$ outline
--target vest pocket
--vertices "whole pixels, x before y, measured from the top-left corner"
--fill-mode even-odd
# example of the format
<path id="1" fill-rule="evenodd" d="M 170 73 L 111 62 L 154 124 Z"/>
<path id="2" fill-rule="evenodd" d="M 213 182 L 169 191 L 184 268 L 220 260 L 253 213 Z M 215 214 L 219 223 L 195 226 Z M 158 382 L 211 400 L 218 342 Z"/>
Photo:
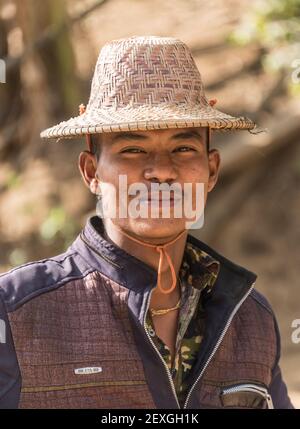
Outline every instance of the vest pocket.
<path id="1" fill-rule="evenodd" d="M 237 384 L 228 386 L 222 388 L 220 395 L 220 399 L 223 407 L 234 408 L 262 408 L 272 409 L 274 408 L 271 396 L 268 391 L 267 387 L 259 384 L 251 383 L 245 383 L 241 384 Z"/>

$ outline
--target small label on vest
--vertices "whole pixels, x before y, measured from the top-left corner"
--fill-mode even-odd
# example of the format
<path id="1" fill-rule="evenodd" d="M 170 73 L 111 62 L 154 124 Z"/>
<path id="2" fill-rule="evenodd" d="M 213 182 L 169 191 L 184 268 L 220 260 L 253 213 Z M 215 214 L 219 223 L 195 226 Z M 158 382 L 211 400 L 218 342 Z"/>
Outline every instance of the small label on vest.
<path id="1" fill-rule="evenodd" d="M 78 375 L 85 374 L 90 374 L 102 372 L 102 368 L 100 367 L 87 367 L 85 368 L 80 368 L 74 369 L 75 374 L 80 374 Z"/>

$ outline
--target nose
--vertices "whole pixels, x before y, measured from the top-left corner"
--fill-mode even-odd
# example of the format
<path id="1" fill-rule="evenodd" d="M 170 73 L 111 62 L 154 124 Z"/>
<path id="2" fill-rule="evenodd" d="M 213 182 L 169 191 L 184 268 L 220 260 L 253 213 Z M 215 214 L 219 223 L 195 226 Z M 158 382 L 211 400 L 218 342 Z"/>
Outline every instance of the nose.
<path id="1" fill-rule="evenodd" d="M 144 175 L 145 179 L 161 183 L 171 183 L 175 181 L 178 177 L 178 173 L 176 168 L 173 163 L 168 154 L 158 154 L 154 156 L 144 171 Z"/>

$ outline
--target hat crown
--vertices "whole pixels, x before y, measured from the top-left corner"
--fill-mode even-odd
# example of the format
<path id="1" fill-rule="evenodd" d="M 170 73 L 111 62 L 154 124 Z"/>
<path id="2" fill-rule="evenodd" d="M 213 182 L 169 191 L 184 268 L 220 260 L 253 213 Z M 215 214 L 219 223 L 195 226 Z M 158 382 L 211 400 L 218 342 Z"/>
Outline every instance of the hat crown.
<path id="1" fill-rule="evenodd" d="M 135 36 L 127 38 L 113 40 L 103 46 L 97 61 L 92 81 L 90 97 L 87 107 L 81 110 L 79 116 L 71 118 L 41 132 L 41 138 L 70 138 L 87 134 L 189 127 L 209 127 L 213 129 L 251 129 L 255 127 L 255 123 L 251 119 L 244 117 L 235 117 L 214 108 L 215 100 L 208 101 L 205 95 L 201 76 L 189 48 L 180 40 L 170 37 L 148 36 Z"/>
<path id="2" fill-rule="evenodd" d="M 97 61 L 93 77 L 89 102 L 87 108 L 87 112 L 107 108 L 111 109 L 126 108 L 137 108 L 163 105 L 184 105 L 189 106 L 194 105 L 207 106 L 208 102 L 205 96 L 201 76 L 190 51 L 186 44 L 179 40 L 171 37 L 145 36 L 135 36 L 128 38 L 114 40 L 103 46 Z"/>

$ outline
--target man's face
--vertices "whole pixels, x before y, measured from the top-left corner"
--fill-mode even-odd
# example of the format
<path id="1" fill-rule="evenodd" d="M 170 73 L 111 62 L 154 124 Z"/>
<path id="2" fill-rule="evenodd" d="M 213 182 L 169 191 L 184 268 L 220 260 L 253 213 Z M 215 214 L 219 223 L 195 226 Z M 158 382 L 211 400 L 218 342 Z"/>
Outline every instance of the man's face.
<path id="1" fill-rule="evenodd" d="M 184 229 L 187 221 L 192 220 L 186 218 L 184 214 L 180 217 L 175 217 L 175 203 L 172 198 L 175 194 L 171 193 L 171 198 L 167 202 L 170 211 L 169 217 L 162 217 L 162 205 L 167 201 L 161 201 L 165 194 L 159 193 L 158 202 L 156 199 L 158 194 L 154 195 L 155 201 L 151 200 L 151 184 L 161 184 L 177 186 L 177 190 L 182 190 L 182 197 L 187 194 L 186 184 L 190 184 L 189 200 L 192 204 L 192 210 L 196 209 L 197 197 L 197 183 L 203 184 L 203 209 L 206 202 L 208 192 L 212 190 L 217 180 L 220 158 L 217 150 L 207 151 L 207 128 L 179 128 L 173 129 L 144 131 L 108 133 L 101 135 L 101 147 L 98 162 L 93 161 L 94 171 L 88 156 L 80 165 L 81 171 L 89 185 L 92 192 L 96 193 L 95 186 L 95 180 L 87 180 L 87 176 L 91 179 L 96 176 L 103 198 L 103 203 L 110 207 L 119 201 L 121 189 L 120 184 L 120 176 L 126 179 L 127 189 L 136 184 L 142 184 L 149 192 L 149 200 L 145 202 L 144 195 L 141 204 L 146 204 L 148 217 L 136 218 L 128 216 L 121 218 L 117 211 L 117 217 L 110 220 L 124 230 L 145 238 L 168 237 L 176 235 Z M 138 200 L 139 193 L 127 197 L 128 204 Z M 151 203 L 155 204 L 156 217 L 151 216 L 151 212 L 148 208 Z M 141 209 L 142 206 L 133 206 Z M 113 188 L 117 193 L 112 192 Z"/>

